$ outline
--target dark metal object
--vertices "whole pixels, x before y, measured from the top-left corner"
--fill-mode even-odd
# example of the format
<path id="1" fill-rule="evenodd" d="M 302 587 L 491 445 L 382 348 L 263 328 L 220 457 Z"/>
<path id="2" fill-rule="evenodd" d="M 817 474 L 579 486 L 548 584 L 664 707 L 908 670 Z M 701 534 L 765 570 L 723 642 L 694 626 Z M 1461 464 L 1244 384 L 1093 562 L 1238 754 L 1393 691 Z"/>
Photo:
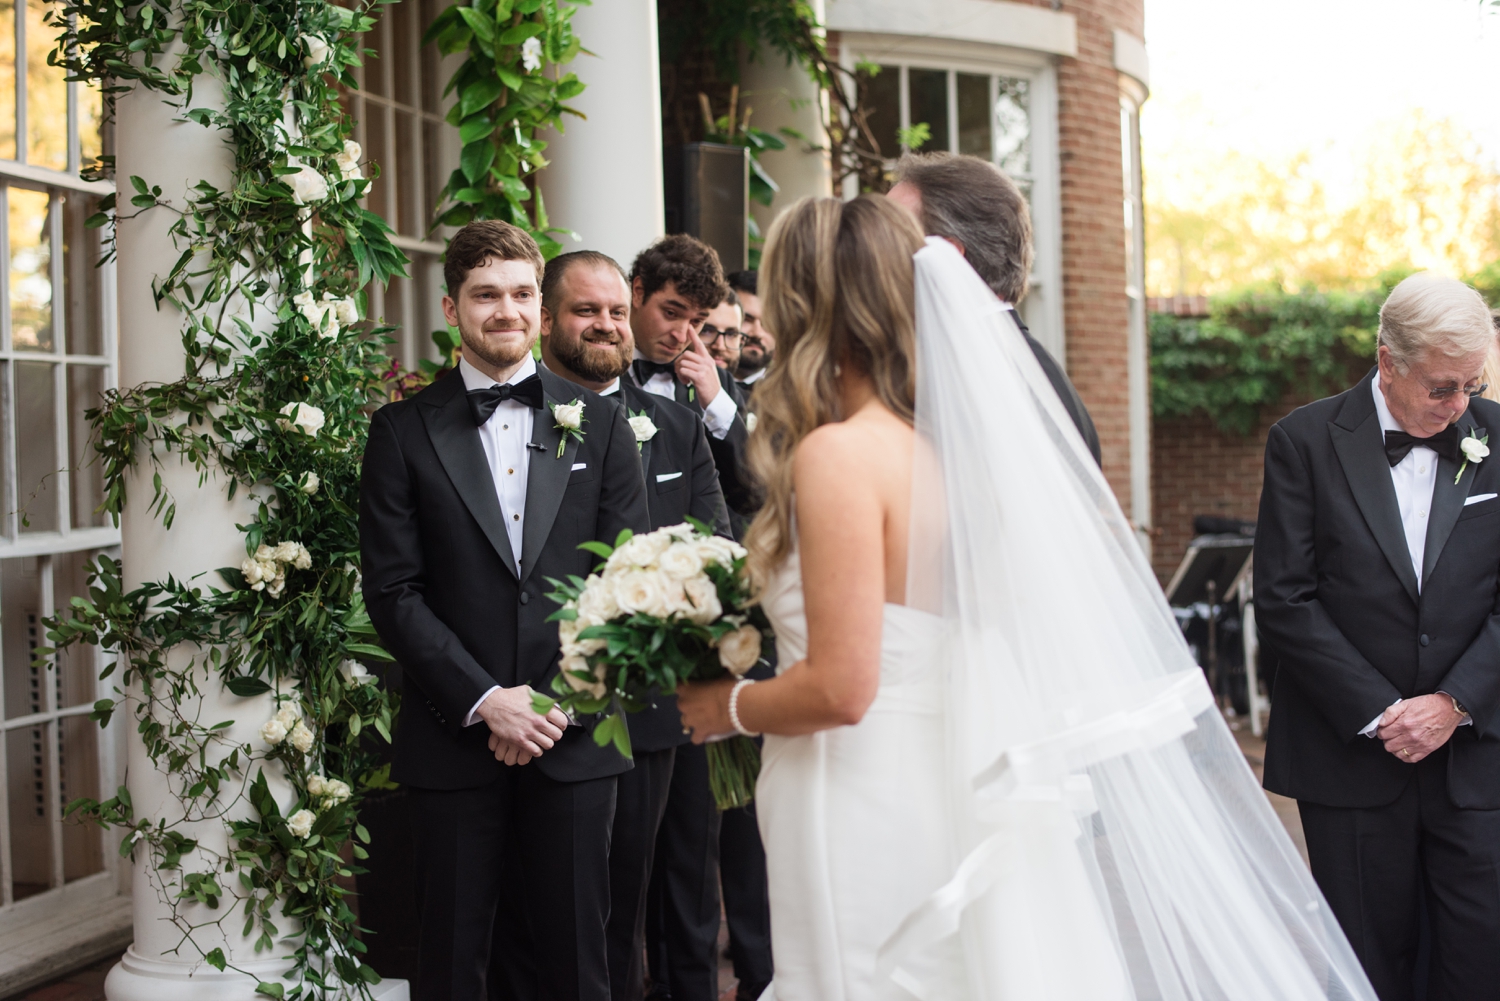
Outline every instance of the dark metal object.
<path id="1" fill-rule="evenodd" d="M 665 160 L 666 229 L 668 233 L 686 233 L 696 237 L 715 249 L 726 273 L 743 270 L 748 266 L 748 208 L 749 152 L 744 147 L 713 143 L 694 143 L 669 150 Z"/>

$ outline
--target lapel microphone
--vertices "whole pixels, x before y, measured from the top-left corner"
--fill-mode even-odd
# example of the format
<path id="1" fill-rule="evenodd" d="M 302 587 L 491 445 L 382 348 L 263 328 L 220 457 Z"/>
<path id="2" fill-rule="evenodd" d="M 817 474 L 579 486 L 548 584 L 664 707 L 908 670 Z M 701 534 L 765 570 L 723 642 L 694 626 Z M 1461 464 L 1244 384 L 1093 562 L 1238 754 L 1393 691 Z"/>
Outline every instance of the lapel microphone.
<path id="1" fill-rule="evenodd" d="M 545 451 L 545 448 L 542 444 L 534 442 L 528 442 L 525 449 L 539 451 Z"/>

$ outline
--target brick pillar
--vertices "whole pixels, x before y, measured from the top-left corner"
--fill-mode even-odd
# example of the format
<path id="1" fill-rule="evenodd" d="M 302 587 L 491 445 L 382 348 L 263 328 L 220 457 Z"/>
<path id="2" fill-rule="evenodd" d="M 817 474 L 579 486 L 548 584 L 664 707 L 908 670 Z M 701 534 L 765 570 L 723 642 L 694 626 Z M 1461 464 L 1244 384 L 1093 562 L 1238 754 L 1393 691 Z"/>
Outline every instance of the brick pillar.
<path id="1" fill-rule="evenodd" d="M 1114 66 L 1114 29 L 1121 29 L 1143 39 L 1143 0 L 1064 0 L 1062 9 L 1076 16 L 1078 57 L 1059 59 L 1058 70 L 1061 179 L 1063 296 L 1068 372 L 1096 422 L 1102 448 L 1104 474 L 1128 511 L 1131 486 L 1127 360 L 1128 319 L 1119 94 L 1119 75 Z"/>

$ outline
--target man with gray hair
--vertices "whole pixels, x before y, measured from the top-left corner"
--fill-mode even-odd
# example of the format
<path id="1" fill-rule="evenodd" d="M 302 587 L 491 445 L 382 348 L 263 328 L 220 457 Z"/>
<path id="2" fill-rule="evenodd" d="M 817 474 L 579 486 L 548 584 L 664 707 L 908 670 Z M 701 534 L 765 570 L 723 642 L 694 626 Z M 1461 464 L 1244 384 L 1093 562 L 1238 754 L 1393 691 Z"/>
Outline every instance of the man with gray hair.
<path id="1" fill-rule="evenodd" d="M 896 169 L 896 182 L 887 195 L 917 217 L 927 235 L 943 237 L 955 246 L 1006 307 L 1014 310 L 1026 294 L 1033 255 L 1031 226 L 1027 204 L 1019 189 L 997 166 L 976 156 L 941 153 L 904 155 Z M 1061 366 L 1031 334 L 1017 312 L 1013 313 L 1017 324 L 1097 464 L 1102 459 L 1099 439 L 1091 417 Z"/>
<path id="2" fill-rule="evenodd" d="M 1312 872 L 1382 1001 L 1407 1001 L 1424 980 L 1429 1001 L 1500 997 L 1500 607 L 1500 462 L 1488 461 L 1490 429 L 1500 430 L 1500 405 L 1480 397 L 1485 359 L 1495 335 L 1488 308 L 1475 290 L 1452 279 L 1421 272 L 1395 286 L 1381 309 L 1377 368 L 1352 389 L 1298 409 L 1270 430 L 1254 557 L 1256 619 L 1265 660 L 1276 668 L 1264 778 L 1265 788 L 1298 800 Z M 1427 970 L 1417 968 L 1423 901 L 1432 950 Z"/>

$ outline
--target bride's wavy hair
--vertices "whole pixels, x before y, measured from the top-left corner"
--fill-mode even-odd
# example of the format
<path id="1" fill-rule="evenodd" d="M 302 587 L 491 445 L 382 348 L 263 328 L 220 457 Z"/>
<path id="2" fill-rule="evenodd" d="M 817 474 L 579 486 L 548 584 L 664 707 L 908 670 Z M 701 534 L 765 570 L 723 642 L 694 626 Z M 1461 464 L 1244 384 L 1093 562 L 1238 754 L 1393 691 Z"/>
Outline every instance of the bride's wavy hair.
<path id="1" fill-rule="evenodd" d="M 745 538 L 752 575 L 758 582 L 791 551 L 792 457 L 798 443 L 820 425 L 841 420 L 837 380 L 841 365 L 867 375 L 880 402 L 908 423 L 914 421 L 915 357 L 914 254 L 925 245 L 920 227 L 907 211 L 884 197 L 865 195 L 846 203 L 832 198 L 803 198 L 782 214 L 770 228 L 759 276 L 764 324 L 777 339 L 777 360 L 755 391 L 756 430 L 750 437 L 747 461 L 764 490 L 763 504 Z"/>

